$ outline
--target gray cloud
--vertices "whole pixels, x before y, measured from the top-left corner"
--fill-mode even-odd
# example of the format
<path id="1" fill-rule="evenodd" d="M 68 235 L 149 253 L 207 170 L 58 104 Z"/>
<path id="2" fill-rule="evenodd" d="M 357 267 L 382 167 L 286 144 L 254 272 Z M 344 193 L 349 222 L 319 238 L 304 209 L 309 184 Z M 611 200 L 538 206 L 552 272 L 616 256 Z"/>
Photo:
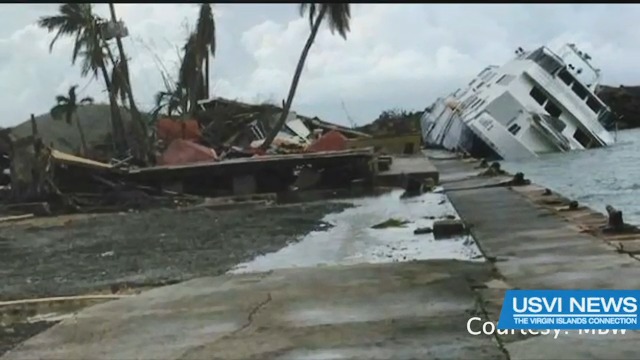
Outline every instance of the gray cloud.
<path id="1" fill-rule="evenodd" d="M 592 55 L 597 66 L 602 69 L 606 84 L 636 84 L 640 82 L 640 70 L 636 65 L 640 52 L 635 43 L 640 31 L 635 25 L 640 13 L 638 5 L 535 5 L 525 4 L 495 5 L 353 4 L 352 30 L 346 41 L 324 29 L 318 38 L 309 57 L 294 105 L 299 112 L 317 115 L 336 122 L 347 123 L 345 114 L 340 104 L 343 100 L 351 116 L 360 124 L 370 121 L 383 110 L 395 107 L 422 109 L 437 97 L 458 87 L 488 64 L 499 64 L 509 59 L 517 46 L 534 47 L 554 41 L 573 41 Z M 307 19 L 300 17 L 294 4 L 215 4 L 219 47 L 212 71 L 215 95 L 251 101 L 279 102 L 285 97 L 298 57 L 309 31 Z M 79 84 L 83 94 L 105 101 L 102 79 L 81 79 L 78 68 L 70 65 L 71 40 L 61 40 L 50 54 L 48 47 L 51 36 L 34 25 L 38 17 L 56 12 L 57 5 L 27 4 L 0 5 L 4 20 L 0 26 L 0 89 L 1 126 L 13 125 L 26 119 L 30 113 L 44 113 L 52 105 L 54 96 L 65 91 L 71 84 Z M 152 105 L 153 94 L 163 87 L 158 69 L 159 61 L 175 73 L 177 62 L 176 46 L 182 46 L 187 34 L 186 25 L 196 23 L 197 4 L 117 4 L 118 13 L 127 23 L 131 36 L 124 41 L 130 59 L 134 90 L 141 105 L 148 108 Z M 106 6 L 96 4 L 96 12 L 107 16 Z"/>

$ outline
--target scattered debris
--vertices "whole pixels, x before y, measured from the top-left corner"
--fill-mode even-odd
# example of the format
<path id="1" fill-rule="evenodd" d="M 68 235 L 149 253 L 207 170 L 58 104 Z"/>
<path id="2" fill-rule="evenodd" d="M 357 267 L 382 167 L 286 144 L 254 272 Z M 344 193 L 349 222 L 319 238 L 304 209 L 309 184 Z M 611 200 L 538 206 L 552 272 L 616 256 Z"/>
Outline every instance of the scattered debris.
<path id="1" fill-rule="evenodd" d="M 433 229 L 429 227 L 424 227 L 422 228 L 417 228 L 414 232 L 415 235 L 424 234 L 428 234 L 433 233 Z"/>
<path id="2" fill-rule="evenodd" d="M 458 220 L 446 219 L 448 220 L 439 220 L 433 223 L 433 230 L 434 238 L 438 239 L 441 238 L 448 238 L 457 236 L 462 235 L 466 233 L 466 227 L 462 221 Z"/>
<path id="3" fill-rule="evenodd" d="M 402 220 L 391 218 L 381 223 L 375 225 L 370 228 L 375 229 L 382 229 L 394 227 L 403 227 L 407 224 L 411 222 L 410 221 Z"/>

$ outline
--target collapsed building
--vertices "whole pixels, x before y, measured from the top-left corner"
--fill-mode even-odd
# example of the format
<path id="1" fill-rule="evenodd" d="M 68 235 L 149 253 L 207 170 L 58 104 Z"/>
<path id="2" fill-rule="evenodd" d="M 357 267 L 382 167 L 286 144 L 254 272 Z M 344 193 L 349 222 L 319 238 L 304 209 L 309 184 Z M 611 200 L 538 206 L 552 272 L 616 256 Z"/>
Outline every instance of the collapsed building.
<path id="1" fill-rule="evenodd" d="M 26 134 L 26 124 L 19 125 L 20 130 L 8 129 L 0 131 L 0 164 L 3 168 L 3 194 L 5 202 L 16 204 L 45 213 L 63 211 L 110 211 L 151 206 L 160 204 L 181 206 L 207 198 L 249 196 L 256 194 L 274 194 L 285 197 L 303 191 L 373 189 L 381 173 L 388 170 L 392 159 L 381 150 L 388 147 L 410 154 L 419 150 L 420 135 L 400 137 L 395 145 L 391 139 L 376 139 L 365 133 L 313 117 L 307 117 L 290 112 L 283 127 L 267 150 L 260 149 L 264 140 L 281 115 L 282 109 L 271 105 L 255 105 L 219 98 L 200 102 L 201 109 L 194 119 L 159 118 L 152 135 L 155 144 L 156 162 L 153 166 L 140 167 L 128 160 L 131 158 L 106 160 L 104 156 L 89 158 L 73 152 L 74 144 L 67 144 L 66 151 L 60 150 L 60 142 L 51 141 L 53 135 L 40 132 L 44 119 L 32 117 L 29 127 L 32 133 Z M 106 148 L 104 139 L 99 146 Z M 109 139 L 104 133 L 100 138 Z M 65 136 L 59 133 L 55 139 Z"/>

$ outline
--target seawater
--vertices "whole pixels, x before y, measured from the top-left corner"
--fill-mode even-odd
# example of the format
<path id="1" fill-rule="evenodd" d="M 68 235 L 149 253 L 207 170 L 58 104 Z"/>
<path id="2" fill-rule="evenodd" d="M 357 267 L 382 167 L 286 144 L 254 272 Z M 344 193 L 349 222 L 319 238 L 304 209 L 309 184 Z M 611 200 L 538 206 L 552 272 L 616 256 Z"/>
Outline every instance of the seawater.
<path id="1" fill-rule="evenodd" d="M 546 187 L 601 212 L 606 214 L 605 205 L 611 205 L 622 211 L 626 222 L 633 224 L 640 225 L 640 171 L 640 129 L 618 131 L 616 144 L 606 148 L 543 155 L 534 160 L 502 163 L 503 168 L 512 173 L 520 171 L 524 173 L 525 177 L 542 186 Z"/>

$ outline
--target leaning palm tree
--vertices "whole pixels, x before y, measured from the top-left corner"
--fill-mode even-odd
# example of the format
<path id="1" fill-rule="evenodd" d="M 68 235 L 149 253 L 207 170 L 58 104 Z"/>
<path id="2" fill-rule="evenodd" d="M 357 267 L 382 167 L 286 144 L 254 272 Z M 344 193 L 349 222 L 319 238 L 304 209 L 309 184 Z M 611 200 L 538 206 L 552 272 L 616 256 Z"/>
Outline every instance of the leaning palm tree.
<path id="1" fill-rule="evenodd" d="M 261 146 L 264 150 L 268 149 L 280 130 L 282 129 L 285 124 L 287 116 L 290 110 L 306 59 L 322 22 L 326 17 L 330 29 L 332 33 L 336 31 L 345 39 L 350 29 L 350 5 L 347 3 L 302 3 L 300 6 L 300 14 L 304 15 L 307 11 L 311 28 L 311 32 L 303 49 L 294 74 L 287 98 L 283 106 L 283 110 L 277 122 L 270 132 Z"/>
<path id="2" fill-rule="evenodd" d="M 112 130 L 116 153 L 124 153 L 127 147 L 123 123 L 107 68 L 105 54 L 104 42 L 101 37 L 99 24 L 105 22 L 92 12 L 92 4 L 84 3 L 65 3 L 60 5 L 58 14 L 50 16 L 41 17 L 38 21 L 39 26 L 56 33 L 50 44 L 50 51 L 61 36 L 75 37 L 72 55 L 72 65 L 80 56 L 82 60 L 82 76 L 91 74 L 95 77 L 101 72 L 108 93 L 111 114 Z"/>
<path id="3" fill-rule="evenodd" d="M 80 137 L 81 145 L 81 155 L 86 157 L 88 151 L 85 135 L 77 111 L 80 105 L 93 104 L 93 98 L 89 97 L 86 97 L 78 101 L 76 93 L 77 84 L 70 87 L 67 96 L 60 95 L 56 96 L 56 100 L 57 104 L 51 108 L 50 113 L 53 119 L 58 120 L 64 119 L 70 126 L 75 121 Z"/>

